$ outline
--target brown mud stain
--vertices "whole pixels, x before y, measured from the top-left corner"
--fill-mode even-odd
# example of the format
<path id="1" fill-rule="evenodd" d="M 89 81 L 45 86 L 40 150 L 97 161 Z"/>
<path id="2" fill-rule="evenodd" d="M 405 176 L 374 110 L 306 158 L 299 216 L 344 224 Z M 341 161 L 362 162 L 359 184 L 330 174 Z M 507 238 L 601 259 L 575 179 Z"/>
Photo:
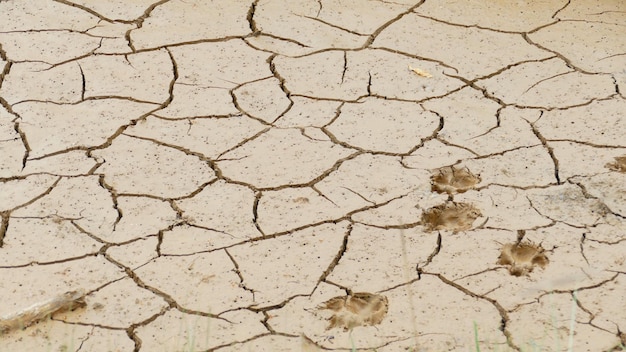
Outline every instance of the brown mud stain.
<path id="1" fill-rule="evenodd" d="M 326 309 L 332 311 L 333 315 L 328 319 L 330 323 L 326 330 L 337 327 L 342 328 L 346 331 L 359 326 L 373 326 L 381 323 L 388 310 L 388 301 L 385 296 L 364 292 L 344 296 L 334 297 L 318 306 L 318 309 Z"/>
<path id="2" fill-rule="evenodd" d="M 462 193 L 475 188 L 473 187 L 481 181 L 480 176 L 474 174 L 467 168 L 455 168 L 453 165 L 435 170 L 431 178 L 431 186 L 433 192 L 453 194 L 451 193 Z"/>
<path id="3" fill-rule="evenodd" d="M 545 268 L 549 262 L 549 260 L 545 254 L 543 249 L 540 245 L 536 245 L 532 243 L 516 243 L 504 245 L 501 251 L 501 254 L 496 264 L 509 266 L 509 271 L 511 275 L 518 276 L 528 275 L 537 266 Z"/>
<path id="4" fill-rule="evenodd" d="M 295 203 L 304 204 L 308 204 L 310 202 L 308 198 L 306 197 L 300 197 L 293 199 L 294 204 Z"/>
<path id="5" fill-rule="evenodd" d="M 471 204 L 465 203 L 448 202 L 430 208 L 423 212 L 421 222 L 427 231 L 446 230 L 451 230 L 455 233 L 459 231 L 469 230 L 476 219 L 482 215 L 479 209 L 475 207 Z"/>
<path id="6" fill-rule="evenodd" d="M 614 157 L 615 161 L 616 162 L 610 163 L 608 163 L 604 166 L 606 167 L 613 171 L 621 172 L 622 173 L 626 173 L 626 155 L 625 155 L 618 157 Z"/>

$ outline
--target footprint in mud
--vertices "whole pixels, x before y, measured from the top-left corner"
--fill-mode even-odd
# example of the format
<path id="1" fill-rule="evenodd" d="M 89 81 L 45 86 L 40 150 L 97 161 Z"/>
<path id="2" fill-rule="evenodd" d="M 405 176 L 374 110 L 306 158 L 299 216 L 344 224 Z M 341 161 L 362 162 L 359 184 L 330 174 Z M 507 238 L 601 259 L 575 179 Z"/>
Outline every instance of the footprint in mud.
<path id="1" fill-rule="evenodd" d="M 549 262 L 549 260 L 545 254 L 544 250 L 541 246 L 530 243 L 514 243 L 504 245 L 501 251 L 501 255 L 496 263 L 500 265 L 508 265 L 510 274 L 516 276 L 528 275 L 537 266 L 545 268 Z"/>
<path id="2" fill-rule="evenodd" d="M 326 330 L 336 327 L 342 328 L 346 331 L 359 326 L 372 326 L 381 323 L 388 310 L 388 301 L 385 296 L 364 292 L 344 296 L 334 297 L 318 306 L 318 309 L 324 309 L 332 311 L 333 315 L 328 319 L 330 323 Z"/>
<path id="3" fill-rule="evenodd" d="M 471 204 L 465 203 L 448 202 L 428 209 L 422 213 L 421 223 L 425 228 L 426 231 L 446 230 L 451 230 L 455 233 L 461 231 L 469 230 L 476 219 L 482 215 L 479 209 L 478 209 Z"/>
<path id="4" fill-rule="evenodd" d="M 625 155 L 618 157 L 614 157 L 615 161 L 616 162 L 610 163 L 608 163 L 604 166 L 606 167 L 613 171 L 621 172 L 622 173 L 626 173 L 626 155 Z"/>
<path id="5" fill-rule="evenodd" d="M 468 190 L 473 189 L 475 185 L 479 183 L 481 179 L 479 175 L 475 175 L 467 168 L 456 168 L 453 166 L 448 166 L 436 170 L 431 177 L 431 186 L 433 192 L 453 194 L 451 193 L 462 193 Z"/>

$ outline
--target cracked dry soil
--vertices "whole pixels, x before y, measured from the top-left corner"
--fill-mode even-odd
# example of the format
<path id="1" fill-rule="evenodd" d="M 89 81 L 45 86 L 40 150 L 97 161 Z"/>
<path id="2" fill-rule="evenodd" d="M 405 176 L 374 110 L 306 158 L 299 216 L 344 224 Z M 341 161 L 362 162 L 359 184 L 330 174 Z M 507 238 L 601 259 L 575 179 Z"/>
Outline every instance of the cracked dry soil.
<path id="1" fill-rule="evenodd" d="M 224 1 L 170 0 L 1 0 L 0 11 L 0 351 L 346 351 L 529 351 L 618 351 L 626 349 L 626 95 L 626 2 L 618 0 L 491 1 L 427 0 L 246 0 Z"/>

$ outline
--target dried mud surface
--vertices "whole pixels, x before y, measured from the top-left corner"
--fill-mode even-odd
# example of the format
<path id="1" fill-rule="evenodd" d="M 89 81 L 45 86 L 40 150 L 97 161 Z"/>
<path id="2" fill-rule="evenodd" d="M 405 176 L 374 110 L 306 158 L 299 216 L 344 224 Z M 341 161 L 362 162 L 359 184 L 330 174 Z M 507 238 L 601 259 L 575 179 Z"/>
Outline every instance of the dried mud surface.
<path id="1" fill-rule="evenodd" d="M 626 95 L 626 3 L 618 0 L 503 1 L 253 0 L 221 1 L 169 0 L 0 0 L 0 351 L 320 351 L 357 349 L 361 351 L 528 351 L 619 351 L 626 347 Z"/>

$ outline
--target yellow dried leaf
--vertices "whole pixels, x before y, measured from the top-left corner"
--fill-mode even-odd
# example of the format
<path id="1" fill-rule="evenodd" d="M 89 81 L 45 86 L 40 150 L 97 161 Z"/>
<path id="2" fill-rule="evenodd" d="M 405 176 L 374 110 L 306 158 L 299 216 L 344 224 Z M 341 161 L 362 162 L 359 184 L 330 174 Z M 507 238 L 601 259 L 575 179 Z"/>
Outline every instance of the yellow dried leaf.
<path id="1" fill-rule="evenodd" d="M 429 73 L 425 71 L 418 68 L 414 68 L 410 66 L 409 65 L 409 69 L 418 75 L 423 77 L 430 78 L 433 76 Z"/>

